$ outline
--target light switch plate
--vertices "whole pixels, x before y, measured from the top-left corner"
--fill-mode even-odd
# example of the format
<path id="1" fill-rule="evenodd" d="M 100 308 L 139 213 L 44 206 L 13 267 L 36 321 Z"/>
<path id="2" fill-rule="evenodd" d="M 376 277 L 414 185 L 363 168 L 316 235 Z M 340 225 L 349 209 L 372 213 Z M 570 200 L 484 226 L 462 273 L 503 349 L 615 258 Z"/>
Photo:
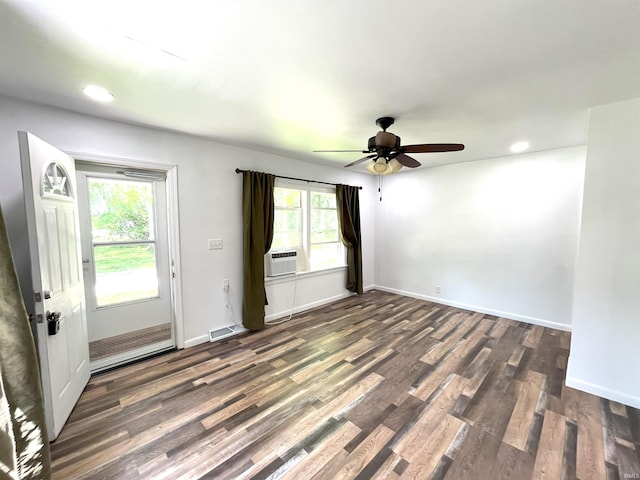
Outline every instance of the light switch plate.
<path id="1" fill-rule="evenodd" d="M 223 244 L 222 239 L 208 239 L 208 249 L 211 250 L 217 249 L 221 249 L 223 248 Z"/>

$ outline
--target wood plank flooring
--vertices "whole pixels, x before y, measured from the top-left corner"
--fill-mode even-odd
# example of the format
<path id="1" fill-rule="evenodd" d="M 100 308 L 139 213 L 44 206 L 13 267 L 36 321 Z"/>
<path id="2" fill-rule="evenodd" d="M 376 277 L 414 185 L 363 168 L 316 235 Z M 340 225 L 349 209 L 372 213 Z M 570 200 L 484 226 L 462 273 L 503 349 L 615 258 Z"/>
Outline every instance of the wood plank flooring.
<path id="1" fill-rule="evenodd" d="M 640 477 L 640 411 L 563 386 L 571 336 L 564 332 L 375 291 L 300 314 L 289 322 L 261 331 L 175 352 L 93 377 L 58 439 L 52 445 L 54 478 L 61 479 L 353 479 L 619 479 Z"/>

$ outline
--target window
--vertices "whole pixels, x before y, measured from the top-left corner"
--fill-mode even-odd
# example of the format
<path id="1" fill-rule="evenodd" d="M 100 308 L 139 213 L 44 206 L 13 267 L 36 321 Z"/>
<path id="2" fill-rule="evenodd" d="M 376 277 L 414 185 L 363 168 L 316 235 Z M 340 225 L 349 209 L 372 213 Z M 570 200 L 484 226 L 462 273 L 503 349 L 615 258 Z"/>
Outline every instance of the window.
<path id="1" fill-rule="evenodd" d="M 92 241 L 95 271 L 96 306 L 101 307 L 139 300 L 159 297 L 154 218 L 154 196 L 152 183 L 142 181 L 120 180 L 104 178 L 88 178 Z"/>
<path id="2" fill-rule="evenodd" d="M 294 185 L 278 186 L 274 188 L 274 236 L 271 251 L 292 249 L 298 251 L 298 271 L 323 269 L 345 264 L 344 249 L 340 240 L 337 214 L 335 189 Z"/>
<path id="3" fill-rule="evenodd" d="M 46 168 L 44 172 L 42 184 L 42 192 L 43 196 L 56 197 L 71 197 L 70 184 L 67 180 L 67 174 L 63 166 L 55 162 L 51 162 Z"/>
<path id="4" fill-rule="evenodd" d="M 302 192 L 294 189 L 276 187 L 274 190 L 274 203 L 275 207 L 274 222 L 274 236 L 272 244 L 272 249 L 292 249 L 302 247 Z"/>

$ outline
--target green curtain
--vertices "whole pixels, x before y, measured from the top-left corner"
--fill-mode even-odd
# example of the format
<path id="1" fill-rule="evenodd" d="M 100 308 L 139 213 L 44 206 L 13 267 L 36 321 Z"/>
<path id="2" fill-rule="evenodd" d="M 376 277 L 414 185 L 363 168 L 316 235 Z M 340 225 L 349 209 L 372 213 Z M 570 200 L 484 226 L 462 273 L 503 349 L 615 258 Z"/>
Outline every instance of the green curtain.
<path id="1" fill-rule="evenodd" d="M 44 414 L 43 399 L 35 345 L 28 318 L 19 287 L 1 209 L 0 212 L 0 458 L 0 470 L 12 472 L 13 478 L 23 479 L 50 479 L 50 454 Z"/>
<path id="2" fill-rule="evenodd" d="M 264 255 L 269 251 L 273 238 L 274 204 L 273 191 L 274 193 L 275 176 L 265 173 L 246 171 L 243 175 L 243 293 L 242 320 L 244 327 L 250 330 L 259 330 L 265 327 L 264 319 L 265 315 L 264 306 L 268 304 L 266 296 L 264 281 Z"/>
<path id="3" fill-rule="evenodd" d="M 347 247 L 347 277 L 346 288 L 350 291 L 354 292 L 360 295 L 363 294 L 362 260 L 361 237 L 359 197 L 359 188 L 345 185 L 336 185 L 336 192 L 338 219 L 340 227 L 342 243 Z"/>

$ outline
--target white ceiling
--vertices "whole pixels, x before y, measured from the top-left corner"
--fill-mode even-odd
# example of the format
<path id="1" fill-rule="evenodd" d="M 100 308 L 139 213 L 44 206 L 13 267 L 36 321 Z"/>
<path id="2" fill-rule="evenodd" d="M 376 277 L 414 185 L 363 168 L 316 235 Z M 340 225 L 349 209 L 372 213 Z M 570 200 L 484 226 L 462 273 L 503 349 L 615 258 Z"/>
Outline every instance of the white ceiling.
<path id="1" fill-rule="evenodd" d="M 178 131 L 313 162 L 339 166 L 360 158 L 360 154 L 315 154 L 314 149 L 361 149 L 378 129 L 374 119 L 388 114 L 397 120 L 389 130 L 402 137 L 402 144 L 456 142 L 467 145 L 463 152 L 414 155 L 426 166 L 504 156 L 513 142 L 527 139 L 535 151 L 586 143 L 588 107 L 640 96 L 640 2 L 633 0 L 395 0 L 179 0 L 0 0 L 0 93 L 87 114 Z M 86 84 L 101 84 L 116 96 L 111 104 L 94 104 L 80 93 Z"/>

